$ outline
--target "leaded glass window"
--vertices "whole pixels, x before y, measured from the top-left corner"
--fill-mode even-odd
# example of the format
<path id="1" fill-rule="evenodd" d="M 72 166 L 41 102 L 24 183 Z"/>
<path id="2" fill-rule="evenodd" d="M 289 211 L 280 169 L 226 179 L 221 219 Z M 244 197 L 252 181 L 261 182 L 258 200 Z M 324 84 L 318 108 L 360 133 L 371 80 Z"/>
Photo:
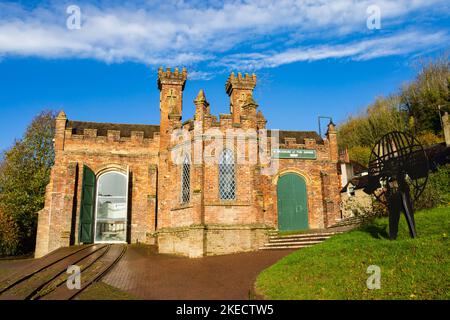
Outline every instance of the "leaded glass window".
<path id="1" fill-rule="evenodd" d="M 219 157 L 219 195 L 221 200 L 234 200 L 236 197 L 236 192 L 235 169 L 234 156 L 232 151 L 228 149 L 224 149 L 221 153 Z"/>
<path id="2" fill-rule="evenodd" d="M 189 157 L 186 155 L 183 161 L 182 167 L 181 188 L 182 192 L 181 193 L 181 202 L 184 203 L 188 203 L 190 200 L 190 164 Z"/>

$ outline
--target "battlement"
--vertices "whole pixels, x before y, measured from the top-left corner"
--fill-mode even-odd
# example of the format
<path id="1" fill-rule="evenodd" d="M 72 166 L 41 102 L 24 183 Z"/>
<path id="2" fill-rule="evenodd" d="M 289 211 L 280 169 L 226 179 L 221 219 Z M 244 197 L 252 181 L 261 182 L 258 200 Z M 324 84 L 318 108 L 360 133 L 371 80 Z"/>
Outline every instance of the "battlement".
<path id="1" fill-rule="evenodd" d="M 227 80 L 226 84 L 225 85 L 226 92 L 229 96 L 230 95 L 233 89 L 238 89 L 253 90 L 256 85 L 256 80 L 257 82 L 256 75 L 254 74 L 250 75 L 246 72 L 244 76 L 239 72 L 236 77 L 233 71 Z"/>
<path id="2" fill-rule="evenodd" d="M 298 147 L 305 148 L 314 148 L 320 145 L 324 146 L 324 141 L 316 132 L 312 131 L 291 131 L 282 130 L 278 131 L 279 139 L 279 143 L 287 148 L 288 146 L 293 148 Z M 272 136 L 271 130 L 268 130 L 268 135 Z"/>
<path id="3" fill-rule="evenodd" d="M 161 91 L 162 85 L 162 84 L 181 85 L 183 90 L 184 90 L 185 83 L 187 78 L 187 73 L 186 68 L 183 68 L 181 72 L 180 72 L 178 68 L 175 68 L 173 72 L 172 72 L 171 68 L 166 68 L 165 72 L 161 66 L 158 70 L 158 87 Z"/>
<path id="4" fill-rule="evenodd" d="M 134 143 L 149 143 L 159 136 L 159 126 L 155 125 L 136 125 L 126 124 L 104 123 L 73 121 L 67 121 L 67 124 L 65 128 L 65 140 L 85 140 L 103 142 L 126 142 L 128 141 Z"/>

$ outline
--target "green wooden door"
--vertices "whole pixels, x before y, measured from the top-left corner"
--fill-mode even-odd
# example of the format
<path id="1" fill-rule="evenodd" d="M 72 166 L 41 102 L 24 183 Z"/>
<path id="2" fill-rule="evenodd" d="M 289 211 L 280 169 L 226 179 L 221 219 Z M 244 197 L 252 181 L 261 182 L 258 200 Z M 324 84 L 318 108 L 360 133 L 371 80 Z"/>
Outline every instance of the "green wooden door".
<path id="1" fill-rule="evenodd" d="M 81 197 L 80 212 L 79 235 L 79 242 L 85 244 L 89 243 L 93 243 L 93 225 L 94 215 L 93 217 L 94 210 L 95 188 L 95 183 L 96 181 L 94 172 L 88 167 L 84 165 L 83 170 L 83 179 Z"/>
<path id="2" fill-rule="evenodd" d="M 280 231 L 308 229 L 308 212 L 307 201 L 306 184 L 303 178 L 299 175 L 290 173 L 283 175 L 278 179 L 277 191 L 278 221 L 278 226 Z"/>

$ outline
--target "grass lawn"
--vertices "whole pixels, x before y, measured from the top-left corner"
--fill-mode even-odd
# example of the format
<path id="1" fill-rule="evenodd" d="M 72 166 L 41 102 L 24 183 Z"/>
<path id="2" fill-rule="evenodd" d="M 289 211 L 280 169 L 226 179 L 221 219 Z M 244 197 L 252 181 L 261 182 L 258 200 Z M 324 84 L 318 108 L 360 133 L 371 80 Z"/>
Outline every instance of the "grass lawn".
<path id="1" fill-rule="evenodd" d="M 450 253 L 449 246 L 450 218 L 450 207 L 442 207 L 415 213 L 416 225 L 418 235 L 417 239 L 410 239 L 405 217 L 401 217 L 398 240 L 390 241 L 388 235 L 388 222 L 386 218 L 379 219 L 357 230 L 336 236 L 320 244 L 296 251 L 262 272 L 258 277 L 256 283 L 256 292 L 268 299 L 450 299 Z M 371 264 L 381 267 L 381 289 L 368 290 L 366 283 L 368 276 L 367 269 Z"/>

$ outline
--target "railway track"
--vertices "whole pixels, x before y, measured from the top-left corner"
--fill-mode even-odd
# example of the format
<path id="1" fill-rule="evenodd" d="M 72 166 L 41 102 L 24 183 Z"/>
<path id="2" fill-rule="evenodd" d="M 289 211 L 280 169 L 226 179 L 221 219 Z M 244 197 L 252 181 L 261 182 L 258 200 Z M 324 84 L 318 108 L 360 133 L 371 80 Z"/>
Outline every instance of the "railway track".
<path id="1" fill-rule="evenodd" d="M 36 261 L 0 282 L 0 300 L 68 300 L 73 299 L 86 288 L 94 282 L 100 280 L 120 259 L 126 251 L 126 245 L 112 244 L 93 244 L 84 246 L 61 248 Z M 80 269 L 81 284 L 80 288 L 69 289 L 66 284 L 69 276 L 67 273 L 68 266 L 77 265 Z"/>

